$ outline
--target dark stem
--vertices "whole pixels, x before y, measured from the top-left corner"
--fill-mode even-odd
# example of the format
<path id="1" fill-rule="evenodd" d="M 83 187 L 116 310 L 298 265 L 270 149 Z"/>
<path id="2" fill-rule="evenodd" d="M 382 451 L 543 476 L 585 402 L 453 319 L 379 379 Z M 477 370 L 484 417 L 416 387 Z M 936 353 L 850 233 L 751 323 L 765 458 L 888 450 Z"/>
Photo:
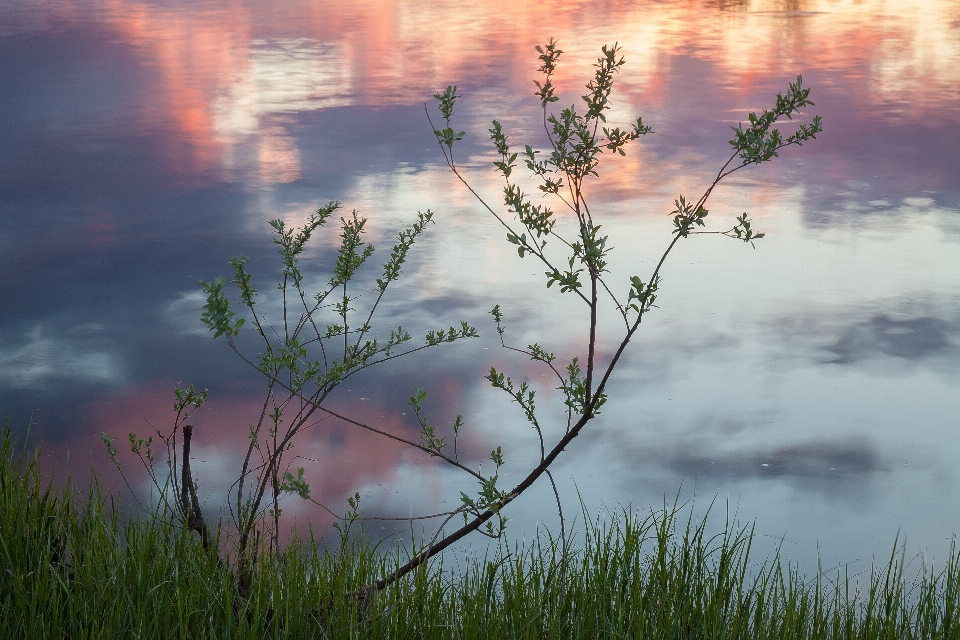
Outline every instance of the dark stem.
<path id="1" fill-rule="evenodd" d="M 188 528 L 196 532 L 200 535 L 203 548 L 206 549 L 210 547 L 209 532 L 205 519 L 200 508 L 195 485 L 193 481 L 190 466 L 190 448 L 193 429 L 193 425 L 183 425 L 183 453 L 181 485 L 181 507 Z"/>

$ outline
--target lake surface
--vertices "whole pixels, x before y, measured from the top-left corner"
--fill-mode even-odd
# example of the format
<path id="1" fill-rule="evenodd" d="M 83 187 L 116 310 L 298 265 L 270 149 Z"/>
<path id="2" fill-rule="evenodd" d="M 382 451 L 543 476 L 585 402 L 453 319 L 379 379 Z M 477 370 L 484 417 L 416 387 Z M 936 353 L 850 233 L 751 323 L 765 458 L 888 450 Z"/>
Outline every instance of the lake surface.
<path id="1" fill-rule="evenodd" d="M 438 214 L 382 309 L 385 329 L 401 323 L 415 334 L 465 320 L 479 327 L 482 338 L 394 362 L 346 384 L 333 399 L 340 411 L 417 439 L 417 429 L 405 401 L 416 385 L 428 390 L 427 410 L 438 426 L 464 414 L 461 453 L 476 466 L 495 445 L 504 446 L 508 484 L 537 460 L 537 439 L 520 412 L 481 378 L 491 365 L 537 385 L 548 442 L 564 431 L 561 399 L 543 370 L 500 348 L 488 311 L 501 304 L 511 345 L 537 341 L 564 361 L 584 353 L 584 310 L 545 285 L 541 267 L 518 256 L 501 229 L 447 170 L 424 114 L 424 103 L 449 83 L 460 87 L 456 126 L 468 132 L 458 155 L 471 184 L 492 204 L 501 201 L 486 129 L 498 117 L 515 143 L 545 146 L 534 88 L 537 45 L 555 37 L 563 51 L 557 79 L 562 107 L 577 101 L 602 44 L 619 42 L 627 63 L 617 78 L 611 122 L 623 126 L 639 115 L 656 131 L 622 158 L 604 156 L 588 196 L 614 247 L 611 280 L 625 292 L 630 274 L 646 279 L 670 238 L 672 199 L 699 196 L 725 159 L 731 125 L 764 108 L 800 73 L 809 88 L 825 127 L 819 139 L 724 181 L 709 204 L 712 230 L 726 229 L 745 210 L 767 236 L 755 248 L 714 235 L 682 242 L 665 267 L 658 304 L 612 380 L 604 412 L 559 459 L 555 471 L 567 515 L 580 513 L 578 492 L 591 516 L 630 504 L 642 510 L 678 498 L 721 513 L 727 507 L 807 571 L 850 561 L 857 571 L 888 554 L 898 533 L 908 552 L 942 564 L 960 511 L 960 9 L 951 1 L 516 2 L 494 7 L 449 2 L 23 1 L 0 7 L 0 399 L 18 434 L 31 427 L 51 466 L 70 466 L 78 480 L 92 467 L 112 487 L 117 480 L 98 437 L 172 426 L 173 387 L 190 383 L 213 390 L 210 402 L 196 415 L 195 466 L 211 509 L 237 473 L 248 424 L 258 417 L 263 383 L 200 323 L 200 280 L 230 274 L 227 259 L 245 253 L 266 297 L 279 272 L 266 221 L 298 223 L 331 199 L 367 218 L 377 266 L 395 234 L 428 207 Z M 389 442 L 378 441 L 329 419 L 304 434 L 296 448 L 317 499 L 342 512 L 347 496 L 359 490 L 366 514 L 401 516 L 454 506 L 475 483 Z M 510 507 L 512 540 L 559 524 L 549 484 L 541 483 Z M 600 354 L 609 359 L 621 331 L 613 312 L 601 320 Z M 331 227 L 305 266 L 321 265 L 338 239 Z M 294 499 L 285 508 L 300 521 L 329 522 Z M 123 459 L 134 485 L 143 482 L 133 460 Z"/>

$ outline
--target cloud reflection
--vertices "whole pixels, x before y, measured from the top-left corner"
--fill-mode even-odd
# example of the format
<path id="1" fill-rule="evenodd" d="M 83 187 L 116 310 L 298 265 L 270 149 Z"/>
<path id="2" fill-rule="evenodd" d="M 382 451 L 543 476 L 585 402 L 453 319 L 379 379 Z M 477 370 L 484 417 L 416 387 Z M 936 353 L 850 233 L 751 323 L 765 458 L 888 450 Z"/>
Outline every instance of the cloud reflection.
<path id="1" fill-rule="evenodd" d="M 841 336 L 825 349 L 837 356 L 828 362 L 839 364 L 850 364 L 878 354 L 911 360 L 918 360 L 933 356 L 947 356 L 960 354 L 960 344 L 957 340 L 960 336 L 960 323 L 949 323 L 938 317 L 923 317 L 908 319 L 898 319 L 885 315 L 879 315 L 845 328 Z"/>
<path id="2" fill-rule="evenodd" d="M 98 350 L 96 344 L 105 327 L 98 324 L 90 323 L 76 326 L 69 330 L 66 335 L 49 336 L 39 324 L 30 329 L 22 341 L 5 340 L 0 343 L 0 385 L 16 389 L 43 389 L 52 392 L 52 385 L 59 383 L 88 384 L 114 383 L 120 380 L 123 373 L 115 354 Z"/>
<path id="3" fill-rule="evenodd" d="M 327 416 L 319 416 L 297 436 L 286 463 L 296 476 L 296 467 L 304 467 L 312 498 L 338 512 L 344 512 L 347 497 L 367 486 L 394 486 L 401 469 L 416 460 L 421 478 L 430 473 L 431 459 L 413 455 L 405 445 Z M 214 393 L 208 402 L 190 417 L 189 422 L 195 426 L 192 463 L 207 512 L 228 515 L 227 492 L 239 475 L 248 443 L 249 424 L 259 416 L 261 405 L 255 393 L 238 396 Z M 84 413 L 88 420 L 114 438 L 127 482 L 137 490 L 139 500 L 148 504 L 157 498 L 140 462 L 126 446 L 127 433 L 132 431 L 143 437 L 169 432 L 173 426 L 172 397 L 174 382 L 129 389 L 120 394 L 105 396 L 87 404 Z M 99 431 L 85 430 L 69 440 L 46 448 L 47 454 L 68 448 L 75 453 L 72 464 L 74 474 L 81 478 L 89 465 L 105 483 L 116 482 L 117 475 L 99 440 Z M 333 410 L 392 434 L 416 439 L 418 435 L 398 409 L 382 407 L 376 400 L 353 396 L 354 400 L 331 405 Z M 284 496 L 283 505 L 293 518 L 288 522 L 292 527 L 297 515 L 305 516 L 322 532 L 332 519 L 327 512 L 294 496 Z M 160 444 L 154 444 L 158 475 L 162 475 L 165 456 Z M 363 501 L 369 512 L 377 512 L 380 497 Z M 253 462 L 259 464 L 259 455 L 254 451 Z"/>
<path id="4" fill-rule="evenodd" d="M 778 328 L 770 334 L 784 349 L 822 355 L 816 360 L 827 365 L 853 366 L 863 362 L 887 358 L 895 359 L 886 366 L 892 371 L 901 369 L 903 363 L 939 368 L 945 365 L 956 371 L 956 364 L 960 359 L 960 316 L 943 312 L 930 314 L 931 309 L 922 309 L 919 314 L 901 311 L 905 302 L 899 299 L 891 304 L 857 313 L 846 310 L 824 310 L 813 316 L 782 318 L 774 325 Z"/>
<path id="5" fill-rule="evenodd" d="M 789 482 L 799 488 L 809 489 L 812 480 L 825 484 L 854 481 L 864 483 L 869 482 L 871 474 L 887 471 L 890 467 L 882 462 L 872 443 L 862 438 L 833 441 L 824 441 L 732 451 L 706 451 L 683 446 L 669 454 L 669 467 L 685 477 L 722 479 L 734 483 L 749 479 L 773 479 Z"/>
<path id="6" fill-rule="evenodd" d="M 252 174 L 267 185 L 295 180 L 300 166 L 292 139 L 264 132 L 284 127 L 283 116 L 340 106 L 418 104 L 443 85 L 468 75 L 513 94 L 527 86 L 535 64 L 530 48 L 553 35 L 568 53 L 556 79 L 562 93 L 579 92 L 599 43 L 619 41 L 632 62 L 619 77 L 631 105 L 615 104 L 627 117 L 644 104 L 658 106 L 684 87 L 669 85 L 679 66 L 703 60 L 714 68 L 710 75 L 743 100 L 754 101 L 758 89 L 800 71 L 819 76 L 820 84 L 842 83 L 833 91 L 850 96 L 888 123 L 921 118 L 960 98 L 954 71 L 960 61 L 960 46 L 951 26 L 958 19 L 953 2 L 925 2 L 902 8 L 880 0 L 859 3 L 754 1 L 703 8 L 695 3 L 615 3 L 598 8 L 578 2 L 516 3 L 496 8 L 439 0 L 414 4 L 359 2 L 332 9 L 307 0 L 296 0 L 279 7 L 221 2 L 187 7 L 128 0 L 112 0 L 92 7 L 80 0 L 37 0 L 2 12 L 8 16 L 7 32 L 45 31 L 80 22 L 80 15 L 113 32 L 112 37 L 137 51 L 144 64 L 160 72 L 152 103 L 136 114 L 149 127 L 160 119 L 172 121 L 186 145 L 174 161 L 182 172 L 205 173 L 220 168 L 240 181 L 249 180 L 248 163 L 265 165 Z M 697 88 L 709 96 L 711 86 Z"/>

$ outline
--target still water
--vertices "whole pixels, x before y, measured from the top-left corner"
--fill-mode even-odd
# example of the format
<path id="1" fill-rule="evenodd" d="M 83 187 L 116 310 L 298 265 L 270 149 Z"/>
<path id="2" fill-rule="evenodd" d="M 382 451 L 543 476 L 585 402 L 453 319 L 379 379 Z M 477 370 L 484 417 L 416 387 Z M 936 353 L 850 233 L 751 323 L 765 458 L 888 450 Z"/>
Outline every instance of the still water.
<path id="1" fill-rule="evenodd" d="M 520 347 L 536 340 L 564 362 L 584 352 L 584 310 L 545 285 L 541 267 L 519 258 L 500 228 L 446 169 L 424 114 L 424 102 L 449 83 L 460 87 L 456 126 L 468 132 L 459 155 L 465 173 L 483 198 L 500 202 L 486 129 L 498 117 L 515 143 L 544 146 L 533 83 L 538 65 L 534 46 L 555 37 L 564 52 L 556 79 L 564 106 L 576 102 L 602 44 L 619 42 L 627 63 L 618 77 L 611 121 L 623 126 L 639 115 L 656 131 L 622 158 L 603 157 L 589 199 L 614 248 L 611 280 L 626 292 L 630 274 L 646 278 L 669 239 L 673 198 L 699 196 L 725 159 L 730 129 L 802 73 L 826 129 L 818 140 L 723 182 L 710 202 L 713 229 L 725 229 L 744 210 L 767 235 L 755 248 L 712 235 L 683 242 L 666 265 L 657 306 L 613 378 L 604 412 L 559 459 L 555 471 L 567 515 L 633 505 L 642 509 L 679 499 L 754 523 L 763 540 L 784 540 L 783 555 L 810 570 L 846 562 L 861 570 L 906 537 L 908 554 L 942 562 L 960 515 L 960 10 L 950 1 L 517 2 L 499 3 L 243 1 L 23 0 L 0 7 L 0 399 L 20 434 L 30 425 L 50 464 L 116 481 L 97 435 L 172 426 L 172 388 L 190 383 L 212 389 L 212 399 L 196 416 L 196 472 L 213 510 L 237 472 L 248 425 L 259 416 L 261 381 L 200 323 L 199 280 L 229 274 L 228 258 L 245 253 L 266 296 L 279 271 L 266 221 L 298 223 L 331 199 L 368 218 L 369 238 L 384 252 L 395 234 L 428 207 L 438 214 L 382 310 L 385 329 L 401 324 L 416 333 L 465 320 L 481 328 L 481 338 L 389 364 L 340 388 L 334 405 L 357 418 L 418 439 L 406 399 L 417 385 L 427 390 L 432 422 L 443 426 L 464 414 L 461 453 L 478 466 L 493 446 L 504 446 L 507 484 L 537 460 L 537 441 L 519 409 L 481 379 L 491 365 L 538 386 L 548 442 L 564 430 L 560 400 L 547 373 L 501 348 L 487 311 L 498 302 L 506 313 L 507 341 Z M 296 450 L 316 498 L 341 512 L 357 490 L 367 515 L 406 515 L 451 507 L 474 483 L 408 451 L 327 419 L 303 435 Z M 551 489 L 543 483 L 509 507 L 513 540 L 558 525 Z M 601 320 L 600 357 L 610 358 L 621 331 L 612 312 Z M 292 499 L 285 509 L 301 523 L 328 521 Z M 331 229 L 305 266 L 321 265 L 338 239 Z M 141 482 L 133 461 L 124 459 L 133 485 Z"/>

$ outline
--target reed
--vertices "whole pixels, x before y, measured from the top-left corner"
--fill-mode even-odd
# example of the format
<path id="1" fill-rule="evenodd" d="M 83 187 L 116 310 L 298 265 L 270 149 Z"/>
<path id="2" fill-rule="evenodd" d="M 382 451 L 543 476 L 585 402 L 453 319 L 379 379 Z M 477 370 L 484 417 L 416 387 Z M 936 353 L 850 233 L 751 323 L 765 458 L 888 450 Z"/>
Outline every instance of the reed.
<path id="1" fill-rule="evenodd" d="M 759 562 L 752 557 L 753 530 L 729 524 L 708 535 L 707 518 L 697 519 L 676 505 L 641 516 L 626 510 L 607 522 L 593 521 L 563 556 L 558 540 L 546 532 L 521 547 L 502 542 L 486 558 L 459 558 L 446 553 L 377 593 L 366 586 L 410 557 L 400 548 L 374 545 L 360 535 L 331 548 L 311 539 L 295 539 L 281 554 L 260 553 L 250 591 L 243 598 L 237 593 L 234 567 L 211 550 L 230 547 L 215 534 L 215 544 L 205 549 L 197 534 L 163 511 L 128 519 L 109 505 L 95 477 L 85 497 L 59 487 L 40 473 L 37 451 L 15 446 L 8 427 L 0 448 L 0 609 L 4 638 L 457 638 L 699 638 L 791 639 L 960 638 L 960 553 L 953 547 L 944 569 L 936 571 L 924 563 L 909 576 L 902 546 L 883 564 L 860 576 L 802 576 L 777 554 Z"/>

